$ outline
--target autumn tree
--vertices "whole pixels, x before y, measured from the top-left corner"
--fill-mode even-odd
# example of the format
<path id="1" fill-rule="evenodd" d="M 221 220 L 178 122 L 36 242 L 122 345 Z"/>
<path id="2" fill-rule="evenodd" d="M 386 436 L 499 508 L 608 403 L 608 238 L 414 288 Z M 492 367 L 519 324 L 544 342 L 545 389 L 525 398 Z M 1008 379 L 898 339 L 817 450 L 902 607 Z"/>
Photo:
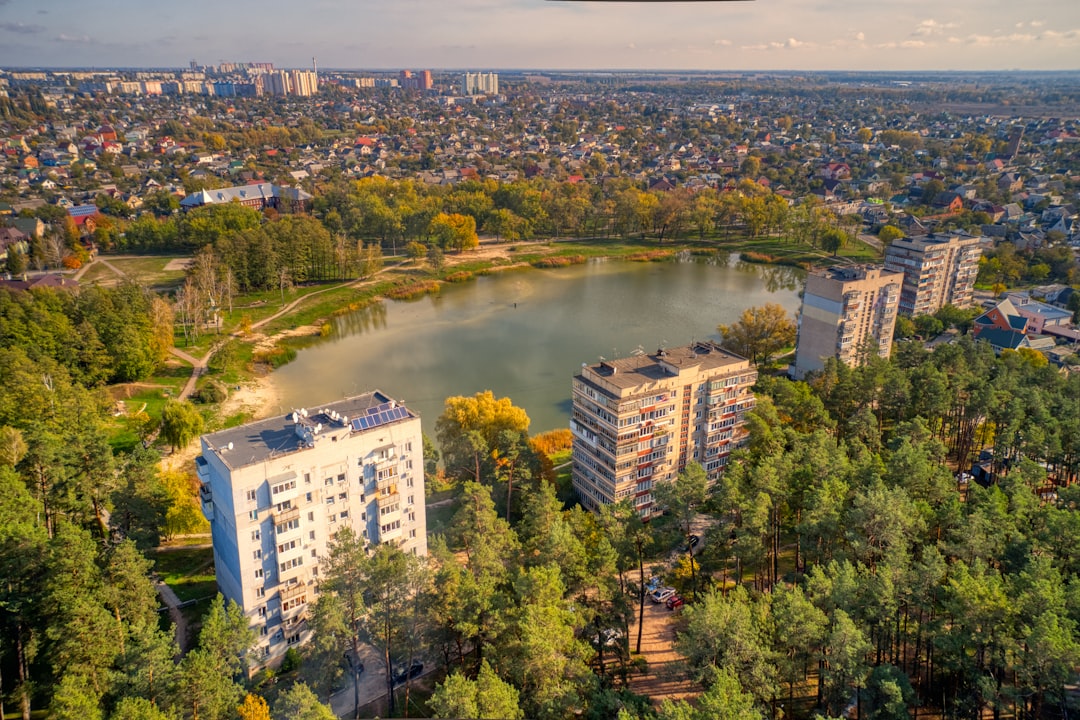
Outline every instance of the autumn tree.
<path id="1" fill-rule="evenodd" d="M 742 312 L 738 321 L 730 325 L 722 324 L 717 327 L 723 337 L 722 346 L 749 359 L 759 366 L 767 364 L 777 352 L 794 344 L 797 330 L 796 325 L 789 318 L 783 307 L 774 303 L 768 303 L 763 306 L 748 308 Z"/>

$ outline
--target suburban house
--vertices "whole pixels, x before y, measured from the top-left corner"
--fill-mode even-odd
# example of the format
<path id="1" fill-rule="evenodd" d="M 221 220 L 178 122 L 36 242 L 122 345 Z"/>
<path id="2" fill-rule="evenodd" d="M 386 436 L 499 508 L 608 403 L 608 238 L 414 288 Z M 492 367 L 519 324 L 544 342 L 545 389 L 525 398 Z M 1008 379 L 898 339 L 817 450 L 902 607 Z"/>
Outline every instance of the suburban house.
<path id="1" fill-rule="evenodd" d="M 1022 314 L 1010 298 L 1006 298 L 974 320 L 973 329 L 973 336 L 977 339 L 989 342 L 997 354 L 1006 349 L 1017 350 L 1021 348 L 1028 348 L 1040 350 L 1054 347 L 1055 343 L 1053 338 L 1040 336 L 1034 327 L 1043 327 L 1037 321 L 1033 321 L 1029 315 Z"/>

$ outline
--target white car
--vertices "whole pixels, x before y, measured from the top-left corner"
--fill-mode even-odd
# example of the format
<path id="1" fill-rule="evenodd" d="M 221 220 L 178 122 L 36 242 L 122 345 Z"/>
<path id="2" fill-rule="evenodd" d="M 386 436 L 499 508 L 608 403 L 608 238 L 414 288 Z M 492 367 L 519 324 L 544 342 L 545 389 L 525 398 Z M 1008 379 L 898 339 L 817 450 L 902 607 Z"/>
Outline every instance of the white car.
<path id="1" fill-rule="evenodd" d="M 649 597 L 652 602 L 657 604 L 665 602 L 669 598 L 675 595 L 675 589 L 670 587 L 661 587 L 649 593 Z"/>

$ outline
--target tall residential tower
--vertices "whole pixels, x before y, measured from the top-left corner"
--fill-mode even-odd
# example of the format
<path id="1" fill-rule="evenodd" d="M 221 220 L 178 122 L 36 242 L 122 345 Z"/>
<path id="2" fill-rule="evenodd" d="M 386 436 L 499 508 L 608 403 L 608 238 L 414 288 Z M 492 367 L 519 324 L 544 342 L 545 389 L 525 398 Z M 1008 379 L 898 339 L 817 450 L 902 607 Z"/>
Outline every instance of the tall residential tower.
<path id="1" fill-rule="evenodd" d="M 336 532 L 346 526 L 371 543 L 396 543 L 406 552 L 427 554 L 422 437 L 419 417 L 378 390 L 326 405 L 316 410 L 295 412 L 202 436 L 202 454 L 196 461 L 203 511 L 211 525 L 217 583 L 223 596 L 238 603 L 258 633 L 256 656 L 262 665 L 275 665 L 289 648 L 309 637 L 308 610 L 316 599 L 321 563 Z"/>
<path id="2" fill-rule="evenodd" d="M 723 349 L 714 342 L 697 342 L 691 345 L 583 366 L 573 379 L 571 430 L 573 434 L 573 484 L 583 504 L 592 509 L 631 497 L 639 514 L 646 518 L 658 512 L 651 492 L 656 483 L 669 482 L 692 461 L 703 465 L 711 481 L 721 475 L 731 452 L 745 442 L 744 416 L 756 403 L 751 391 L 758 374 L 748 361 Z"/>
<path id="3" fill-rule="evenodd" d="M 807 279 L 800 315 L 795 364 L 791 375 L 800 380 L 809 372 L 822 369 L 826 358 L 833 357 L 850 366 L 860 365 L 865 353 L 869 352 L 886 358 L 890 355 L 901 285 L 904 278 L 902 273 L 884 271 L 877 267 L 835 267 L 810 274 Z"/>
<path id="4" fill-rule="evenodd" d="M 962 308 L 972 305 L 974 285 L 981 253 L 981 238 L 960 233 L 949 233 L 897 239 L 886 248 L 884 269 L 905 274 L 898 311 L 906 315 L 917 316 L 932 314 L 947 303 Z"/>

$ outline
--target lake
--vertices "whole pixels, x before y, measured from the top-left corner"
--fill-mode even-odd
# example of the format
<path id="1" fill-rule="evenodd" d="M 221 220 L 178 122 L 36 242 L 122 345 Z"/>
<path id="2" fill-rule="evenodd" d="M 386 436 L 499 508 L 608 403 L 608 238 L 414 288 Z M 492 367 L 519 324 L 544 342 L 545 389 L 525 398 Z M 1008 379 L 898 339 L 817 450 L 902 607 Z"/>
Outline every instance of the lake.
<path id="1" fill-rule="evenodd" d="M 282 413 L 378 388 L 422 415 L 425 433 L 432 436 L 446 396 L 472 394 L 487 389 L 525 409 L 531 419 L 531 434 L 568 426 L 572 375 L 585 363 L 629 355 L 639 348 L 652 353 L 659 347 L 688 344 L 695 339 L 718 338 L 717 324 L 734 322 L 745 308 L 775 301 L 796 317 L 805 273 L 795 268 L 748 264 L 726 254 L 707 258 L 682 255 L 678 261 L 644 263 L 602 259 L 566 268 L 503 271 L 459 285 L 445 284 L 440 294 L 411 301 L 387 301 L 335 319 L 333 336 L 299 352 L 295 360 L 271 374 L 282 401 Z"/>

